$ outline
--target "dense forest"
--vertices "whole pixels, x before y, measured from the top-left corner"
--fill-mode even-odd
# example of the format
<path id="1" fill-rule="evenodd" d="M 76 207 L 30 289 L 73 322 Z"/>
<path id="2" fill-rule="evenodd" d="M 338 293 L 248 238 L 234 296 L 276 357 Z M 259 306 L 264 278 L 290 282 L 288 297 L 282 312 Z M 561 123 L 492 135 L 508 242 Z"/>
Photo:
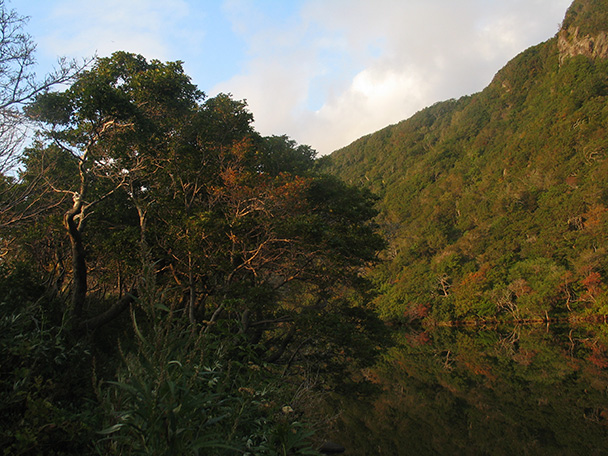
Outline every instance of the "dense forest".
<path id="1" fill-rule="evenodd" d="M 83 63 L 62 61 L 59 70 L 40 83 L 33 74 L 34 43 L 23 31 L 24 19 L 0 2 L 0 24 L 5 40 L 0 42 L 1 139 L 3 147 L 0 216 L 2 254 L 0 265 L 0 445 L 5 455 L 101 454 L 315 454 L 320 442 L 311 436 L 324 422 L 321 392 L 347 387 L 348 372 L 372 361 L 384 331 L 375 313 L 368 307 L 370 284 L 362 275 L 386 243 L 375 231 L 373 195 L 318 171 L 314 151 L 283 136 L 262 137 L 252 127 L 253 118 L 245 103 L 223 93 L 210 99 L 192 83 L 179 62 L 147 61 L 144 57 L 124 52 Z M 28 125 L 35 129 L 33 140 L 19 135 Z"/>
<path id="2" fill-rule="evenodd" d="M 456 100 L 442 101 L 421 111 L 409 119 L 362 138 L 325 159 L 324 166 L 348 182 L 368 188 L 380 197 L 378 222 L 390 245 L 370 277 L 379 293 L 374 303 L 384 318 L 402 322 L 474 322 L 593 318 L 608 315 L 608 269 L 606 240 L 608 236 L 608 142 L 608 3 L 604 0 L 578 0 L 573 3 L 555 37 L 520 54 L 498 72 L 489 86 L 482 92 Z"/>

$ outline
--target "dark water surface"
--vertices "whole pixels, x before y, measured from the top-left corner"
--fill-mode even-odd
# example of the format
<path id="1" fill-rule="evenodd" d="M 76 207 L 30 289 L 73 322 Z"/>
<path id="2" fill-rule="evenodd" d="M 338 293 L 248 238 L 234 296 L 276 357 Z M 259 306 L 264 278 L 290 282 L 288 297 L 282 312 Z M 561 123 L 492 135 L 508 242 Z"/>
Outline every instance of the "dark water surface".
<path id="1" fill-rule="evenodd" d="M 377 394 L 340 397 L 341 418 L 337 430 L 331 437 L 347 448 L 348 455 L 608 455 L 608 325 L 591 325 L 574 327 L 556 326 L 536 326 L 501 328 L 491 330 L 440 328 L 429 331 L 418 330 L 399 334 L 397 347 L 390 348 L 376 368 L 367 370 L 364 374 L 376 386 Z"/>

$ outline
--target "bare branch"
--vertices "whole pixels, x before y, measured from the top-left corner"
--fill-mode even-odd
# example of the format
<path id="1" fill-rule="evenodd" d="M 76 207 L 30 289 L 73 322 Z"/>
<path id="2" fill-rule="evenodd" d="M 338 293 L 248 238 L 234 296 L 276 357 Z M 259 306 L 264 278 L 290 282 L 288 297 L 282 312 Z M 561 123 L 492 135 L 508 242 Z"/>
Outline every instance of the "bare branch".
<path id="1" fill-rule="evenodd" d="M 69 81 L 82 71 L 92 60 L 85 61 L 80 65 L 73 61 L 62 59 L 58 61 L 58 67 L 43 79 L 37 78 L 34 68 L 36 63 L 35 58 L 36 47 L 31 38 L 24 30 L 28 19 L 9 9 L 4 0 L 0 0 L 0 176 L 14 175 L 22 157 L 23 145 L 28 133 L 29 124 L 23 112 L 24 105 L 33 101 L 35 97 L 41 93 L 49 90 L 52 86 Z M 26 185 L 16 179 L 7 178 L 5 184 L 8 189 L 2 195 L 0 206 L 0 227 L 5 227 L 34 217 L 47 210 L 57 206 L 60 202 L 39 206 L 47 190 L 38 191 L 42 180 L 38 177 Z"/>

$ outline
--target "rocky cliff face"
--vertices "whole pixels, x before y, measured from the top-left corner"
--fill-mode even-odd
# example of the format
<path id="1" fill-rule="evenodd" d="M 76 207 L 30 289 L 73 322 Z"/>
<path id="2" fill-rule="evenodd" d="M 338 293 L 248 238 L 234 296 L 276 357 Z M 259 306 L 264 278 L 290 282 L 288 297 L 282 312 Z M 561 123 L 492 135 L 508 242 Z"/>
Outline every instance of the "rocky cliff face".
<path id="1" fill-rule="evenodd" d="M 567 29 L 562 29 L 558 35 L 558 46 L 561 64 L 565 58 L 572 57 L 579 55 L 584 55 L 591 58 L 598 58 L 603 59 L 608 58 L 608 34 L 603 31 L 593 35 L 589 34 L 581 36 L 579 26 L 572 26 Z"/>
<path id="2" fill-rule="evenodd" d="M 557 37 L 558 41 L 560 64 L 567 58 L 582 55 L 595 59 L 603 59 L 608 58 L 608 0 L 575 0 L 568 9 Z"/>

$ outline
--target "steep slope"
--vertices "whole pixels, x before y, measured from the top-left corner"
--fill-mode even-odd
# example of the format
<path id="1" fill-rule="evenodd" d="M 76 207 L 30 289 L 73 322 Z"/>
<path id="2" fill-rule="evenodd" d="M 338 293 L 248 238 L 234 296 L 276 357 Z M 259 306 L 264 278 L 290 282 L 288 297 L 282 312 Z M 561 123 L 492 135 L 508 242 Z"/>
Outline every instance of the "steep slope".
<path id="1" fill-rule="evenodd" d="M 376 304 L 386 317 L 413 319 L 427 317 L 443 320 L 504 317 L 527 318 L 608 312 L 608 260 L 606 256 L 608 233 L 608 54 L 608 0 L 576 0 L 569 9 L 558 36 L 525 51 L 508 63 L 485 90 L 475 95 L 438 103 L 402 122 L 365 137 L 332 154 L 327 161 L 328 169 L 345 180 L 367 186 L 380 196 L 380 222 L 390 243 L 384 262 L 371 273 L 380 291 Z"/>

